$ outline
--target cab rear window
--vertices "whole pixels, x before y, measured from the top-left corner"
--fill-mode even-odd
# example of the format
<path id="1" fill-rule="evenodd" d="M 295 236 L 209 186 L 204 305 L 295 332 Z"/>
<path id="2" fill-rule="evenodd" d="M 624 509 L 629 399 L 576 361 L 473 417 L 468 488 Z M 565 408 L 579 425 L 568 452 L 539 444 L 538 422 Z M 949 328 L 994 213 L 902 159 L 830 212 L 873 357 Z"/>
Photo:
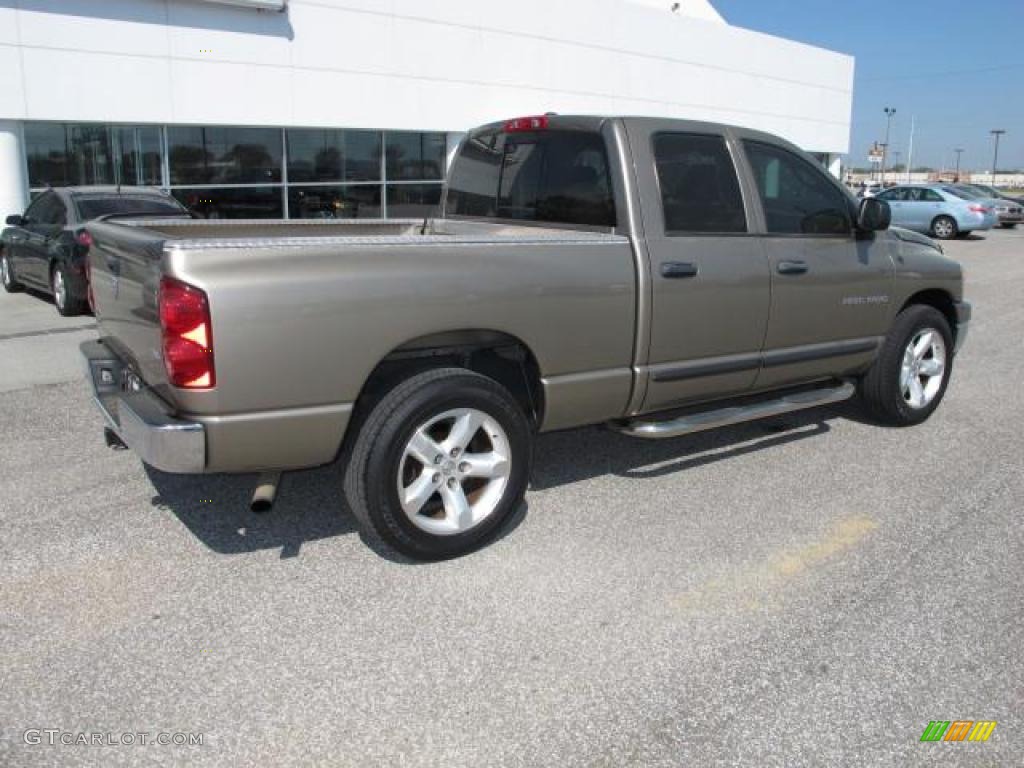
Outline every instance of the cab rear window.
<path id="1" fill-rule="evenodd" d="M 562 130 L 548 130 L 509 133 L 493 129 L 470 133 L 453 165 L 447 194 L 446 215 L 478 217 L 611 228 L 615 226 L 615 208 L 605 142 L 597 132 Z"/>

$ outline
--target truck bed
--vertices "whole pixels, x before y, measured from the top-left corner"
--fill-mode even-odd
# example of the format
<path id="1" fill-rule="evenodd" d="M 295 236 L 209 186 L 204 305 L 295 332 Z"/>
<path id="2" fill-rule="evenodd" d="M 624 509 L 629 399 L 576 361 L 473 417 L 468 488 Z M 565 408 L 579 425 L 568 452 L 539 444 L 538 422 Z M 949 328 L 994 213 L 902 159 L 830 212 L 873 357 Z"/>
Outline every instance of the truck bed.
<path id="1" fill-rule="evenodd" d="M 624 407 L 630 390 L 635 305 L 635 263 L 629 238 L 612 232 L 462 220 L 217 221 L 152 219 L 90 223 L 92 283 L 102 343 L 170 412 L 204 424 L 208 451 L 207 470 L 274 467 L 279 453 L 294 457 L 287 464 L 314 465 L 338 440 L 352 405 L 373 368 L 389 354 L 458 333 L 517 339 L 534 352 L 545 375 L 551 419 L 587 420 L 598 403 L 606 411 L 608 398 Z M 205 291 L 211 308 L 216 387 L 190 390 L 170 386 L 164 364 L 157 292 L 164 275 Z M 279 438 L 278 425 L 302 422 L 290 445 Z M 225 448 L 222 433 L 245 445 Z M 555 429 L 566 422 L 553 420 L 545 425 Z M 581 384 L 575 377 L 591 373 Z"/>

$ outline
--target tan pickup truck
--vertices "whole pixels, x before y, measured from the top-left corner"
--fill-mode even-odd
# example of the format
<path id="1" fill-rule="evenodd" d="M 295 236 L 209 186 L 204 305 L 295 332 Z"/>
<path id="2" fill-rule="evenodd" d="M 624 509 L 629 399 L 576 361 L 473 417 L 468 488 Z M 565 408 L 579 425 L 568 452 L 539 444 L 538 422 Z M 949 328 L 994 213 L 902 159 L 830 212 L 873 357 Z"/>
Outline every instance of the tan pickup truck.
<path id="1" fill-rule="evenodd" d="M 730 126 L 660 119 L 539 116 L 484 126 L 467 134 L 453 162 L 439 216 L 425 221 L 108 221 L 89 224 L 91 284 L 101 338 L 82 349 L 110 440 L 126 443 L 148 464 L 168 472 L 264 472 L 253 505 L 270 505 L 279 471 L 340 461 L 347 501 L 367 532 L 414 558 L 443 558 L 465 553 L 489 539 L 522 501 L 530 477 L 531 445 L 536 433 L 601 423 L 639 438 L 664 438 L 847 399 L 856 392 L 878 420 L 903 426 L 926 420 L 942 399 L 971 311 L 962 296 L 962 269 L 925 236 L 889 228 L 888 207 L 878 200 L 857 201 L 811 158 L 779 138 Z"/>

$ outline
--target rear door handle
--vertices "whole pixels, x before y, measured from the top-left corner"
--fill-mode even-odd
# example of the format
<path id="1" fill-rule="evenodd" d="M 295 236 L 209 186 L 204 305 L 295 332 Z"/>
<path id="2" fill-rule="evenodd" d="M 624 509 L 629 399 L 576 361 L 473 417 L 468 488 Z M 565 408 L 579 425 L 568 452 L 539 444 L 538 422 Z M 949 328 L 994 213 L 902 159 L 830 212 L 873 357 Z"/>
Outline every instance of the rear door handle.
<path id="1" fill-rule="evenodd" d="M 687 262 L 663 262 L 660 269 L 661 274 L 664 278 L 673 279 L 695 277 L 698 273 L 698 268 L 695 264 Z"/>
<path id="2" fill-rule="evenodd" d="M 778 263 L 777 270 L 780 274 L 793 275 L 806 273 L 809 269 L 807 263 L 804 261 L 795 260 L 793 261 L 781 261 Z"/>

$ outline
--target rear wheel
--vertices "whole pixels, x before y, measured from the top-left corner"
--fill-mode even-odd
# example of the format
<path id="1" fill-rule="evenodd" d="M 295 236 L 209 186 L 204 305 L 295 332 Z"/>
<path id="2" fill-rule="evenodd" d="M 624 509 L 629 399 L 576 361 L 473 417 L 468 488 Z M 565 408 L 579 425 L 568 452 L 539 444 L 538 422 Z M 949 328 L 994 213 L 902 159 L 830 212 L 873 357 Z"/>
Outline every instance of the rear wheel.
<path id="1" fill-rule="evenodd" d="M 942 400 L 947 386 L 952 365 L 953 340 L 949 324 L 941 312 L 929 306 L 914 305 L 905 309 L 897 316 L 884 342 L 878 357 L 860 383 L 861 398 L 868 411 L 879 421 L 896 426 L 908 426 L 923 422 L 932 414 Z"/>
<path id="2" fill-rule="evenodd" d="M 87 305 L 86 301 L 74 293 L 73 284 L 66 266 L 58 263 L 51 271 L 51 289 L 57 311 L 62 316 L 74 316 L 79 315 L 86 311 Z"/>
<path id="3" fill-rule="evenodd" d="M 958 226 L 956 222 L 952 217 L 946 216 L 938 216 L 932 221 L 931 230 L 932 235 L 938 239 L 946 240 L 955 238 L 958 234 Z"/>
<path id="4" fill-rule="evenodd" d="M 1000 227 L 1004 229 L 1012 229 L 1016 228 L 1017 224 L 1016 222 L 1009 222 L 1007 223 L 1002 223 L 1001 222 Z"/>
<path id="5" fill-rule="evenodd" d="M 6 253 L 0 253 L 0 275 L 5 291 L 12 293 L 20 291 L 25 287 L 16 279 L 13 265 Z"/>
<path id="6" fill-rule="evenodd" d="M 465 369 L 445 368 L 422 372 L 397 385 L 374 406 L 355 439 L 344 476 L 346 498 L 366 533 L 414 559 L 443 559 L 466 554 L 490 540 L 521 503 L 526 490 L 531 458 L 531 430 L 526 416 L 512 395 L 494 380 Z"/>

